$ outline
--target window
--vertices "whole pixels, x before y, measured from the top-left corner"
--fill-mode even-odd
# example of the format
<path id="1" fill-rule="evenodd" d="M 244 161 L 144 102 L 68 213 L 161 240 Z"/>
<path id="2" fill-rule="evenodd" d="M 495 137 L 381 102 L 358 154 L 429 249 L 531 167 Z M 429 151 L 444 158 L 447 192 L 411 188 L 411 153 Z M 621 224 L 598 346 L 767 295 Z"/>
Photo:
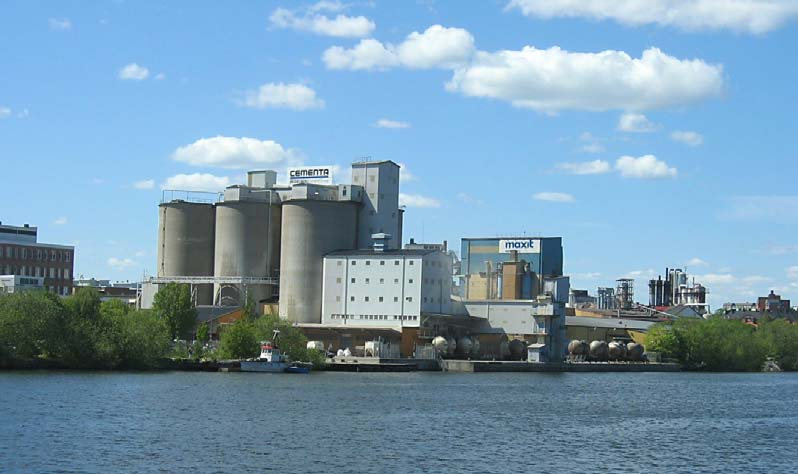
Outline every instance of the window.
<path id="1" fill-rule="evenodd" d="M 366 260 L 365 264 L 368 266 L 372 265 L 371 264 L 371 261 L 370 260 Z"/>
<path id="2" fill-rule="evenodd" d="M 340 302 L 341 301 L 341 297 L 340 296 L 336 296 L 336 302 Z"/>
<path id="3" fill-rule="evenodd" d="M 406 301 L 408 302 L 412 302 L 413 298 L 412 300 L 412 297 L 406 297 Z"/>
<path id="4" fill-rule="evenodd" d="M 355 266 L 356 265 L 356 261 L 353 260 L 351 263 L 352 266 Z"/>
<path id="5" fill-rule="evenodd" d="M 399 283 L 399 279 L 397 278 L 395 278 L 394 281 L 395 284 L 398 284 Z"/>
<path id="6" fill-rule="evenodd" d="M 337 266 L 342 266 L 342 261 L 340 260 L 337 261 Z"/>
<path id="7" fill-rule="evenodd" d="M 365 278 L 365 284 L 369 284 L 370 282 L 370 278 Z"/>
<path id="8" fill-rule="evenodd" d="M 353 296 L 351 296 L 350 299 L 351 302 L 354 302 L 355 301 L 355 297 Z"/>
<path id="9" fill-rule="evenodd" d="M 381 266 L 384 266 L 385 265 L 385 261 L 383 260 L 381 260 L 380 263 Z"/>
<path id="10" fill-rule="evenodd" d="M 356 278 L 351 278 L 351 283 L 354 283 L 352 284 L 356 283 Z"/>
<path id="11" fill-rule="evenodd" d="M 394 302 L 398 302 L 398 297 L 394 297 Z"/>
<path id="12" fill-rule="evenodd" d="M 427 301 L 427 297 L 425 297 L 427 296 L 423 297 L 423 302 L 426 303 Z"/>
<path id="13" fill-rule="evenodd" d="M 337 284 L 341 284 L 342 283 L 342 279 L 343 278 L 340 277 L 336 278 L 336 282 Z"/>
<path id="14" fill-rule="evenodd" d="M 397 267 L 400 263 L 399 260 L 395 260 L 395 264 Z"/>
<path id="15" fill-rule="evenodd" d="M 347 189 L 344 187 L 342 190 L 342 195 L 345 196 L 347 195 Z"/>
<path id="16" fill-rule="evenodd" d="M 369 302 L 370 300 L 369 296 L 365 296 L 364 299 L 365 302 Z"/>
<path id="17" fill-rule="evenodd" d="M 410 266 L 413 266 L 414 265 L 414 261 L 412 260 L 410 260 L 409 263 Z"/>
<path id="18" fill-rule="evenodd" d="M 384 297 L 380 296 L 382 297 L 379 297 L 379 302 L 383 302 L 384 301 Z"/>
<path id="19" fill-rule="evenodd" d="M 380 284 L 384 284 L 384 278 L 380 278 L 379 282 Z"/>
<path id="20" fill-rule="evenodd" d="M 414 280 L 412 278 L 408 280 L 409 285 L 410 284 L 413 284 Z"/>

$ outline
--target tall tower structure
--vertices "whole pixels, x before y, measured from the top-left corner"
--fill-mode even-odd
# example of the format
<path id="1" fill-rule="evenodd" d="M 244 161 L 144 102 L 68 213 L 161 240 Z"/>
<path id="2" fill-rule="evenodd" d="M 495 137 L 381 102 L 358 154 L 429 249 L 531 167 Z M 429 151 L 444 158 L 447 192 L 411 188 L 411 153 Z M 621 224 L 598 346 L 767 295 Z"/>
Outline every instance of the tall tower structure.
<path id="1" fill-rule="evenodd" d="M 390 238 L 386 243 L 386 250 L 400 249 L 402 244 L 401 212 L 399 208 L 399 189 L 400 167 L 392 161 L 388 160 L 380 161 L 360 161 L 352 164 L 352 184 L 364 187 L 364 194 L 358 218 L 357 247 L 361 249 L 370 248 L 372 244 L 372 235 L 378 233 L 390 234 Z"/>

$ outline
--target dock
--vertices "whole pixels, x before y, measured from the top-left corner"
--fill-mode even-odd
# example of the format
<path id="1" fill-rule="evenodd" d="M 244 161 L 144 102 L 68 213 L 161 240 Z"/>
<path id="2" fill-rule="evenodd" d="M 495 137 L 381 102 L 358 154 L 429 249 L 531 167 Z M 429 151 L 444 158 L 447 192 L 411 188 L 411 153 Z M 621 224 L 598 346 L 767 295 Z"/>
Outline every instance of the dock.
<path id="1" fill-rule="evenodd" d="M 662 363 L 591 362 L 567 363 L 538 363 L 522 361 L 497 361 L 463 360 L 444 359 L 440 362 L 442 372 L 462 372 L 466 373 L 487 372 L 679 372 L 681 368 L 680 364 Z"/>

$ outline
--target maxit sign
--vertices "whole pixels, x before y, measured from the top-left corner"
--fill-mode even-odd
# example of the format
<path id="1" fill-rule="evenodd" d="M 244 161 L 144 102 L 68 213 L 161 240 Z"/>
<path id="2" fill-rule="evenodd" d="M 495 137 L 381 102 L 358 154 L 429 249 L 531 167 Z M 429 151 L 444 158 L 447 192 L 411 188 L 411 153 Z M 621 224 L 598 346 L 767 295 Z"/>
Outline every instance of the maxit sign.
<path id="1" fill-rule="evenodd" d="M 513 251 L 520 253 L 540 253 L 540 239 L 535 239 L 526 238 L 522 239 L 508 239 L 499 241 L 499 253 L 510 253 Z"/>

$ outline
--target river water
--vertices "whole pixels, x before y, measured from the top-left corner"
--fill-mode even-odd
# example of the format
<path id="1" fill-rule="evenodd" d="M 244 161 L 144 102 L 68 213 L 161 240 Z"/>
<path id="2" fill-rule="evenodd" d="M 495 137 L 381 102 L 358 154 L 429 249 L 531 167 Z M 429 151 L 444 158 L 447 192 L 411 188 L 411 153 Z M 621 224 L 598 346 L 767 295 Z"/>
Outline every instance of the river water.
<path id="1" fill-rule="evenodd" d="M 657 472 L 666 473 L 723 472 L 798 473 L 798 374 L 705 374 L 683 373 L 603 374 L 457 374 L 423 373 L 379 374 L 327 373 L 296 375 L 226 373 L 186 373 L 0 372 L 0 472 L 281 472 L 379 473 L 388 472 Z"/>

